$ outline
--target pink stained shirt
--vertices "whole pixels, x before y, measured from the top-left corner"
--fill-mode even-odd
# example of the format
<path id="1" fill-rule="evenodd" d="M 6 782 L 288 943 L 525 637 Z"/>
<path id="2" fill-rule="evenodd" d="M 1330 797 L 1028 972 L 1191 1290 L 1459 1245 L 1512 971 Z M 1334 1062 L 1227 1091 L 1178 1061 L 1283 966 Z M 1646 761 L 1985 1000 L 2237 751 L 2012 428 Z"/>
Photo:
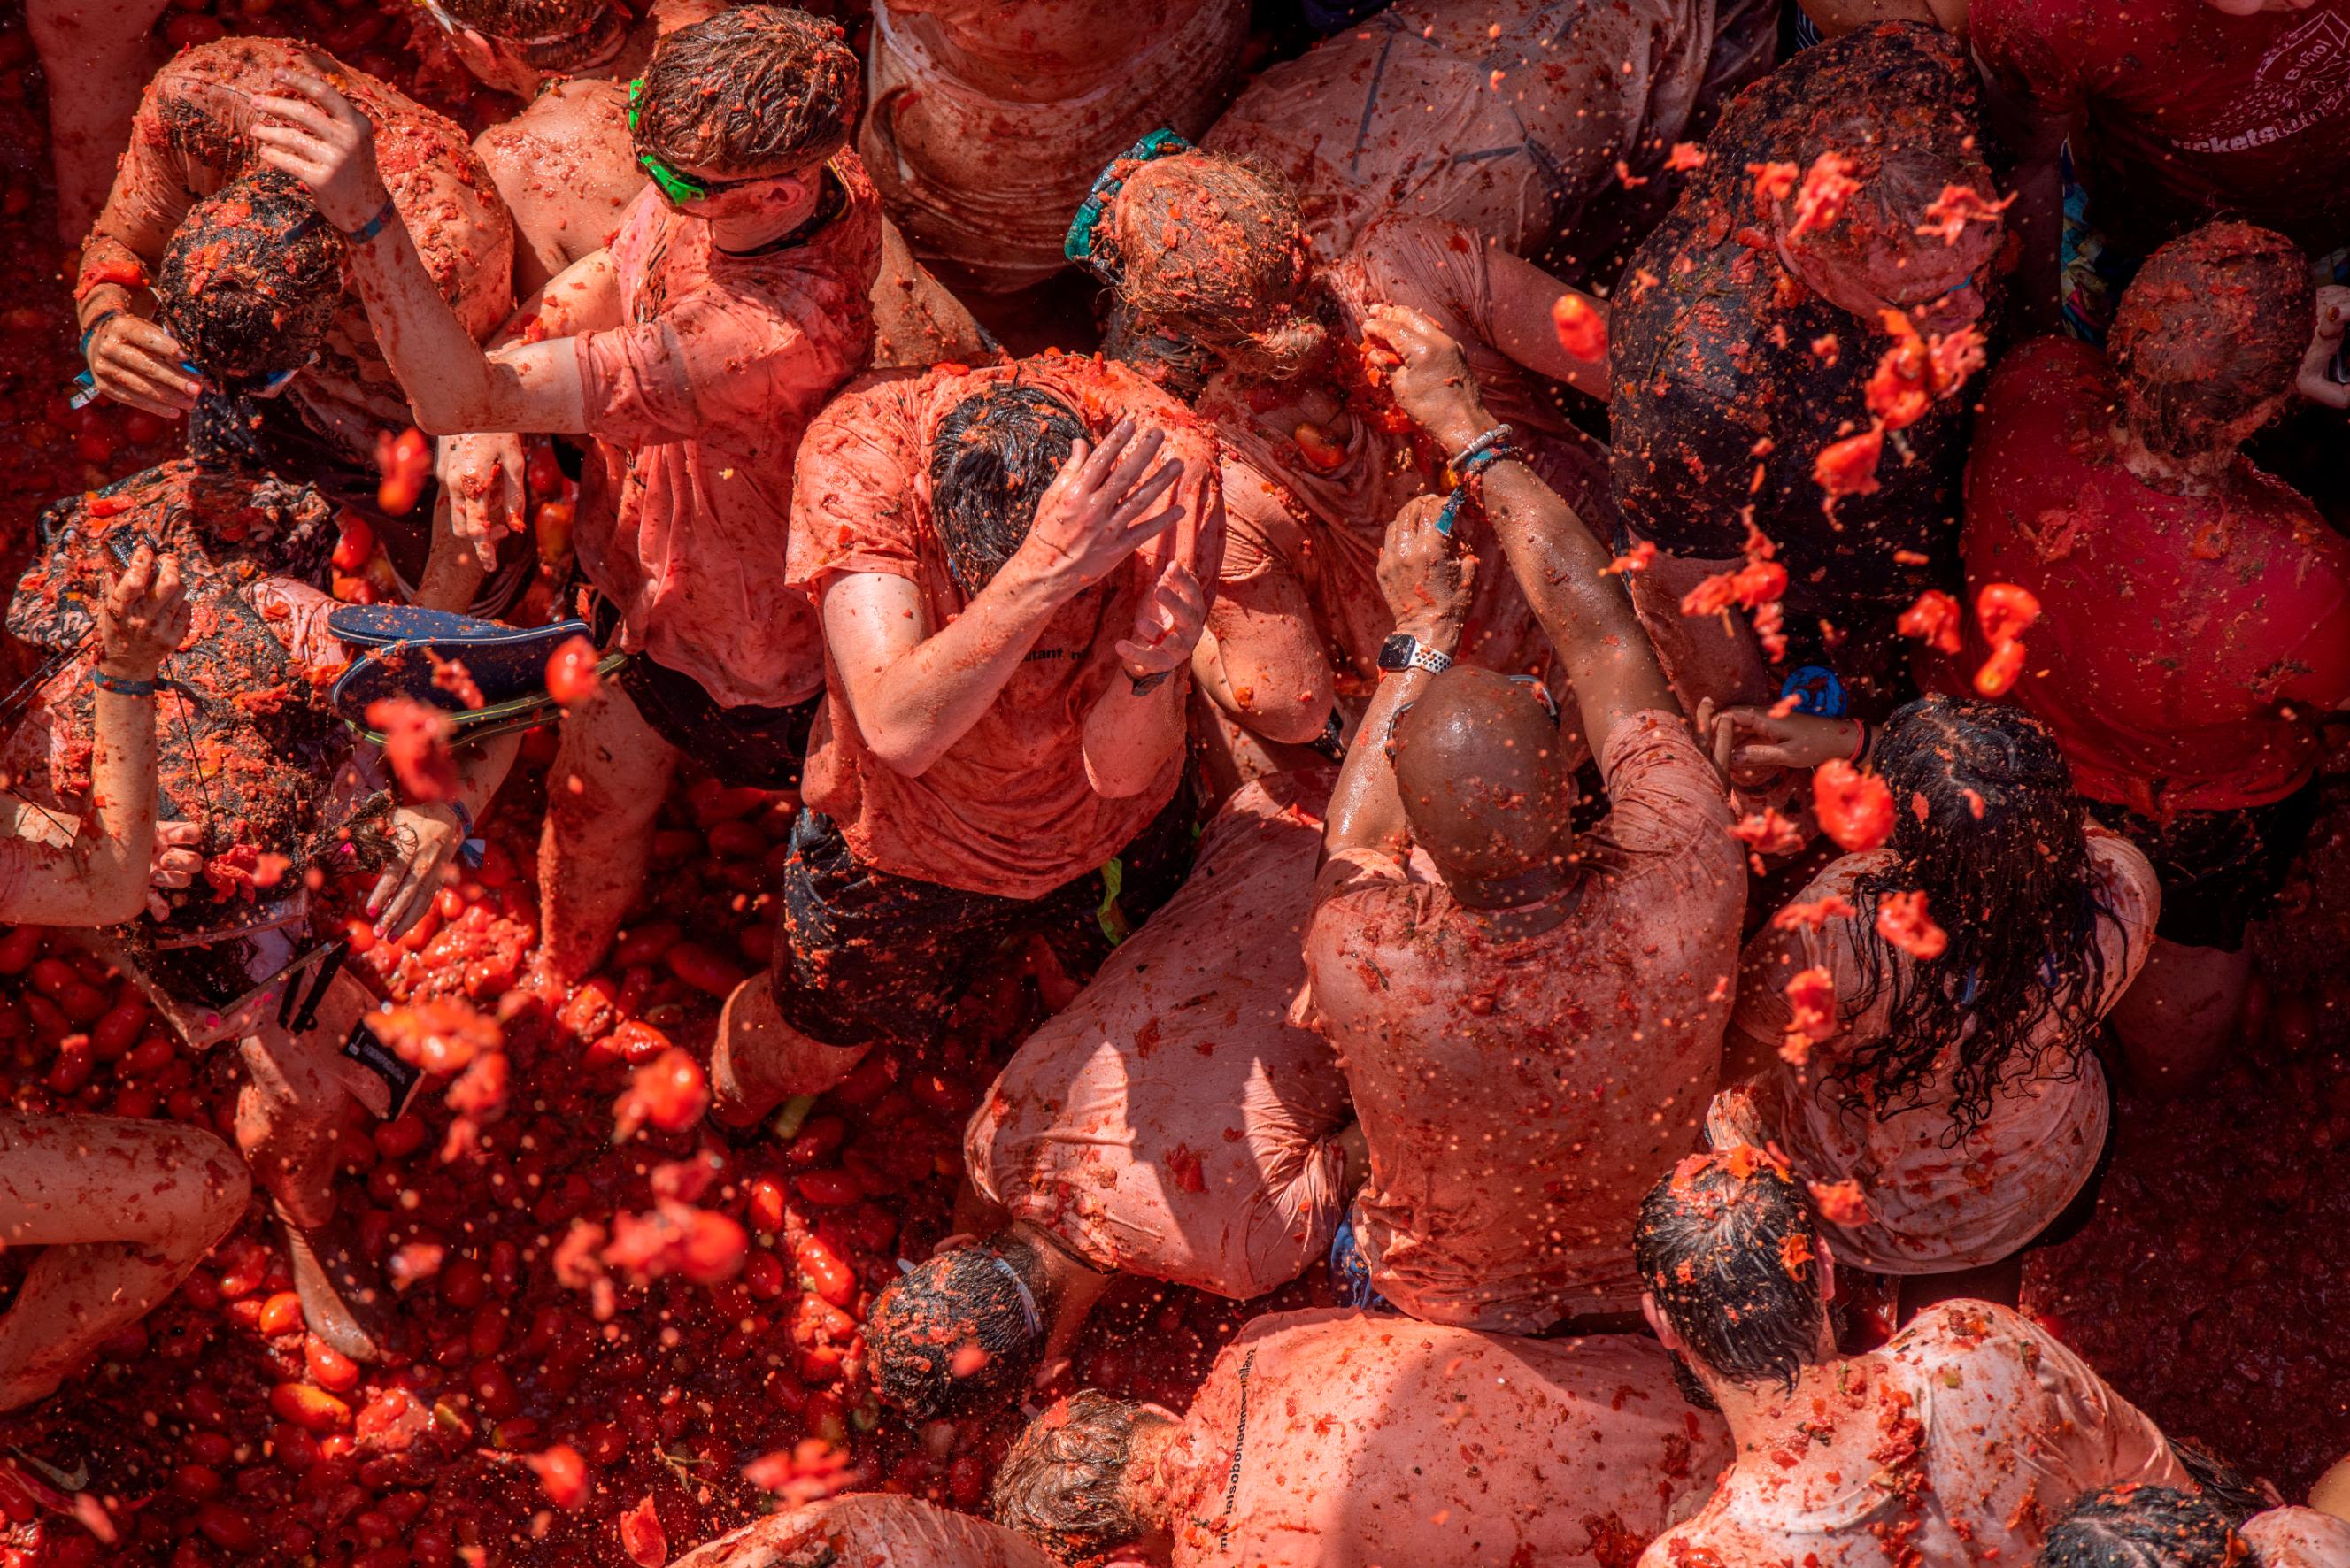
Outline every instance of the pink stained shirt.
<path id="1" fill-rule="evenodd" d="M 1535 1340 L 1342 1310 L 1322 1309 L 1259 1316 L 1218 1356 L 1161 1464 L 1175 1507 L 1174 1568 L 1395 1568 L 1470 1563 L 1547 1568 L 1620 1568 L 1646 1540 L 1697 1508 L 1732 1453 L 1721 1417 L 1690 1406 L 1674 1385 L 1669 1355 L 1646 1336 L 1607 1335 Z"/>
<path id="2" fill-rule="evenodd" d="M 2030 1565 L 2051 1523 L 2085 1491 L 2125 1481 L 2187 1488 L 2189 1479 L 2158 1428 L 2050 1334 L 2008 1308 L 1964 1299 L 1931 1307 L 1879 1350 L 1805 1368 L 1792 1393 L 1767 1384 L 1760 1435 L 1749 1440 L 1701 1512 L 1649 1545 L 1640 1568 L 1804 1564 L 1808 1568 L 1906 1568 L 1913 1563 Z"/>
<path id="3" fill-rule="evenodd" d="M 1125 680 L 1115 649 L 1165 564 L 1180 561 L 1208 588 L 1221 566 L 1224 524 L 1214 436 L 1199 420 L 1130 371 L 1100 360 L 1052 353 L 975 370 L 956 365 L 862 383 L 833 402 L 811 429 L 796 482 L 789 574 L 777 581 L 819 604 L 832 584 L 852 574 L 905 577 L 920 590 L 931 628 L 941 628 L 970 602 L 949 573 L 946 549 L 931 519 L 930 447 L 940 425 L 962 400 L 1002 382 L 1040 387 L 1069 404 L 1096 440 L 1128 414 L 1167 435 L 1161 456 L 1185 464 L 1174 493 L 1181 517 L 1101 583 L 1076 595 L 1056 611 L 993 705 L 949 750 L 917 778 L 890 770 L 866 745 L 836 670 L 810 743 L 806 802 L 835 818 L 858 861 L 887 873 L 1008 898 L 1034 898 L 1098 867 L 1143 829 L 1174 794 L 1184 763 L 1171 756 L 1152 788 L 1118 799 L 1094 791 L 1082 757 L 1084 717 L 1114 680 Z"/>
<path id="4" fill-rule="evenodd" d="M 869 293 L 879 261 L 879 206 L 855 155 L 842 151 L 827 166 L 844 199 L 839 213 L 804 244 L 745 257 L 718 251 L 707 222 L 676 211 L 649 184 L 629 210 L 611 247 L 627 325 L 575 337 L 589 433 L 599 446 L 574 540 L 585 576 L 622 614 L 621 645 L 695 679 L 721 706 L 785 707 L 813 696 L 823 685 L 822 637 L 813 605 L 787 586 L 794 469 L 802 436 L 831 395 L 866 362 L 873 340 Z"/>
<path id="5" fill-rule="evenodd" d="M 2110 1115 L 2105 1075 L 2094 1052 L 2085 1046 L 2075 1070 L 2053 1063 L 2046 1074 L 1996 1090 L 1985 1120 L 1962 1139 L 1949 1143 L 1951 1065 L 1947 1060 L 1913 1106 L 1902 1101 L 1885 1117 L 1839 1105 L 1847 1086 L 1833 1075 L 1835 1063 L 1885 1033 L 1892 1012 L 1893 977 L 1889 971 L 1865 1010 L 1858 1004 L 1867 987 L 1853 946 L 1858 916 L 1827 919 L 1818 930 L 1762 929 L 1746 946 L 1733 1030 L 1772 1046 L 1773 1065 L 1720 1096 L 1710 1117 L 1714 1145 L 1775 1142 L 1802 1178 L 1817 1183 L 1858 1182 L 1869 1214 L 1858 1224 L 1826 1223 L 1838 1259 L 1886 1274 L 1942 1272 L 1997 1262 L 2026 1244 L 2061 1213 L 2091 1175 L 2106 1142 Z M 2147 856 L 2129 841 L 2092 827 L 2089 834 L 2090 872 L 2099 901 L 2113 918 L 2095 923 L 2105 966 L 2099 1016 L 2119 1000 L 2146 961 L 2159 910 L 2160 890 Z M 1794 974 L 1816 966 L 1829 970 L 1840 1002 L 1835 1033 L 1815 1043 L 1806 1067 L 1774 1057 L 1794 1015 L 1783 989 Z M 1844 857 L 1823 870 L 1794 902 L 1851 896 L 1854 878 L 1889 861 L 1888 850 Z M 2057 1033 L 2052 1018 L 2041 1031 L 2043 1042 Z M 1914 961 L 1895 951 L 1895 965 Z"/>
<path id="6" fill-rule="evenodd" d="M 839 1568 L 1061 1568 L 1056 1560 L 1002 1526 L 899 1494 L 850 1493 L 773 1513 L 674 1559 L 670 1568 L 795 1568 L 817 1561 Z"/>
<path id="7" fill-rule="evenodd" d="M 1330 1136 L 1349 1119 L 1346 1080 L 1322 1038 L 1288 1022 L 1289 1004 L 1305 979 L 1301 948 L 1329 781 L 1284 776 L 1243 786 L 1210 823 L 1185 888 L 1118 950 L 1073 1004 L 1030 1034 L 1003 1071 L 965 1131 L 966 1170 L 979 1195 L 1055 1235 L 1098 1269 L 1135 1272 L 1243 1300 L 1291 1281 L 1326 1250 L 1343 1206 L 1342 1153 Z"/>
<path id="8" fill-rule="evenodd" d="M 2350 1568 L 2350 1523 L 2331 1514 L 2302 1506 L 2269 1510 L 2248 1521 L 2240 1533 L 2254 1550 L 2261 1568 Z"/>
<path id="9" fill-rule="evenodd" d="M 1641 1288 L 1630 1255 L 1634 1217 L 1642 1194 L 1695 1145 L 1706 1101 L 1719 1079 L 1747 883 L 1726 790 L 1678 714 L 1647 711 L 1618 724 L 1599 761 L 1612 811 L 1577 847 L 1584 866 L 1559 925 L 1515 941 L 1495 941 L 1440 881 L 1418 881 L 1401 862 L 1372 849 L 1341 851 L 1322 868 L 1306 946 L 1308 1011 L 1340 1054 L 1369 1149 L 1372 1172 L 1354 1208 L 1357 1237 L 1379 1293 L 1416 1318 L 1526 1334 L 1574 1314 L 1637 1311 Z"/>

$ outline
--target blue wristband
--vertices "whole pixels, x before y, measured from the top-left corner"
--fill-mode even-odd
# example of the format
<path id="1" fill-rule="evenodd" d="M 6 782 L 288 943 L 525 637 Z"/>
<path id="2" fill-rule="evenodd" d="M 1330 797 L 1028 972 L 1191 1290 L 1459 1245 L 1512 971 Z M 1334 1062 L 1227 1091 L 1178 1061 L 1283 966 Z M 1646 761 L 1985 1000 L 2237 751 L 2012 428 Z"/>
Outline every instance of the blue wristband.
<path id="1" fill-rule="evenodd" d="M 161 689 L 161 683 L 153 680 L 136 680 L 114 677 L 94 670 L 91 674 L 92 682 L 98 689 L 120 695 L 135 697 L 153 697 Z"/>
<path id="2" fill-rule="evenodd" d="M 342 231 L 348 242 L 354 246 L 362 246 L 372 241 L 398 215 L 393 200 L 388 197 L 381 208 L 357 231 Z"/>
<path id="3" fill-rule="evenodd" d="M 469 810 L 461 800 L 452 800 L 448 804 L 458 819 L 463 836 L 459 853 L 461 861 L 469 867 L 478 868 L 485 859 L 486 842 L 476 836 L 473 818 Z"/>
<path id="4" fill-rule="evenodd" d="M 88 354 L 90 343 L 97 330 L 109 320 L 124 313 L 119 308 L 109 308 L 103 311 L 85 327 L 80 336 L 78 347 L 79 356 L 86 361 Z"/>

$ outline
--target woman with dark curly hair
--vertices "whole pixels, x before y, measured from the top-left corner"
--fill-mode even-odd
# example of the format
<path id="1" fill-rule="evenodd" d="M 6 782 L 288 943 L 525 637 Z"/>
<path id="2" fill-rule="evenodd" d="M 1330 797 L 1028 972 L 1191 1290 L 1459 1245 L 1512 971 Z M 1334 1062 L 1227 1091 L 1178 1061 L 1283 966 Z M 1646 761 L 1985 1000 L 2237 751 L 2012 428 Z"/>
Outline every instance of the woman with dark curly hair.
<path id="1" fill-rule="evenodd" d="M 2144 964 L 2161 899 L 2151 865 L 2135 846 L 2088 824 L 2054 737 L 2016 708 L 1935 696 L 1908 704 L 1869 742 L 1849 722 L 1779 720 L 1741 710 L 1729 722 L 1749 742 L 1736 760 L 1806 766 L 1868 750 L 1867 762 L 1889 791 L 1892 827 L 1883 846 L 1834 861 L 1747 943 L 1721 1095 L 1709 1119 L 1713 1141 L 1775 1142 L 1803 1177 L 1826 1189 L 1856 1183 L 1820 1206 L 1840 1260 L 1884 1273 L 1943 1278 L 1904 1294 L 1912 1306 L 1955 1293 L 2012 1301 L 2022 1251 L 2065 1238 L 2090 1216 L 2112 1116 L 2106 1075 L 2094 1047 L 2102 1020 Z"/>

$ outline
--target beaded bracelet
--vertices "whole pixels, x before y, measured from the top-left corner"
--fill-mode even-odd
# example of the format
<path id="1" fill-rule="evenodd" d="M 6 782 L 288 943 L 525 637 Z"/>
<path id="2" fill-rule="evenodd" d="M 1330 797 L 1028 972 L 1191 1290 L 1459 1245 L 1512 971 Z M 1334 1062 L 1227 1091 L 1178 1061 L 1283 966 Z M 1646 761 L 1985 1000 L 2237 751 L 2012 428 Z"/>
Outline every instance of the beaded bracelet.
<path id="1" fill-rule="evenodd" d="M 1471 481 L 1495 463 L 1521 456 L 1515 448 L 1506 443 L 1512 428 L 1503 424 L 1486 433 L 1452 462 L 1458 481 L 1441 508 L 1435 524 L 1439 533 L 1449 539 L 1452 535 L 1460 511 L 1469 496 Z"/>

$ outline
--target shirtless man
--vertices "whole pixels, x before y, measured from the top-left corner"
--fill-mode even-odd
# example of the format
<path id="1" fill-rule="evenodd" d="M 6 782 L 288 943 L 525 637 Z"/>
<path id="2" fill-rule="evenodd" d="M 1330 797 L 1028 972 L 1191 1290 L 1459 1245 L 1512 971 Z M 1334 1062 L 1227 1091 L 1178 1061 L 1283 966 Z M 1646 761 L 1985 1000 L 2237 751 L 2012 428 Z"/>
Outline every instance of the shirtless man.
<path id="1" fill-rule="evenodd" d="M 1721 1418 L 1691 1408 L 1675 1387 L 1669 1358 L 1645 1336 L 1603 1335 L 1538 1341 L 1341 1311 L 1318 1310 L 1260 1316 L 1220 1354 L 1185 1416 L 1082 1391 L 1030 1422 L 998 1469 L 991 1496 L 996 1520 L 1073 1563 L 1131 1543 L 1174 1568 L 1340 1568 L 1351 1564 L 1533 1563 L 1586 1568 L 1617 1563 L 1698 1505 L 1732 1453 Z"/>
<path id="2" fill-rule="evenodd" d="M 869 57 L 869 111 L 858 144 L 888 207 L 922 259 L 946 267 L 955 286 L 1003 294 L 1036 284 L 1065 268 L 1064 229 L 1096 171 L 1145 134 L 1166 127 L 1196 137 L 1223 104 L 1247 35 L 1250 6 L 1243 0 L 877 0 Z"/>
<path id="3" fill-rule="evenodd" d="M 2111 337 L 2112 358 L 2064 337 L 2032 341 L 2005 357 L 1985 388 L 1967 473 L 1963 552 L 1970 598 L 1992 583 L 2015 584 L 2036 597 L 2040 618 L 2023 635 L 2031 655 L 2011 695 L 2052 730 L 2093 813 L 2147 852 L 2162 884 L 2162 914 L 2144 971 L 2111 1017 L 2140 1085 L 2177 1093 L 2212 1066 L 2233 1035 L 2252 969 L 2247 927 L 2268 913 L 2316 814 L 2322 720 L 2350 701 L 2350 547 L 2307 499 L 2242 456 L 2241 444 L 2290 401 L 2313 300 L 2301 254 L 2282 234 L 2221 222 L 2158 249 L 2123 294 Z M 1947 678 L 1963 681 L 1987 651 L 1977 636 Z"/>
<path id="4" fill-rule="evenodd" d="M 1300 951 L 1327 780 L 1286 776 L 1244 786 L 1209 825 L 1184 888 L 1118 950 L 1077 998 L 1024 1041 L 972 1117 L 964 1137 L 965 1168 L 978 1201 L 1005 1221 L 986 1241 L 945 1251 L 892 1282 L 868 1315 L 864 1333 L 876 1388 L 918 1420 L 1013 1398 L 1063 1351 L 1118 1272 L 1131 1272 L 1245 1301 L 1289 1282 L 1326 1253 L 1347 1195 L 1358 1182 L 1346 1082 L 1326 1044 L 1286 1017 L 1305 973 Z M 978 1366 L 953 1354 L 967 1344 L 988 1352 Z"/>
<path id="5" fill-rule="evenodd" d="M 2185 1486 L 2189 1474 L 2158 1429 L 2050 1334 L 2008 1309 L 1978 1301 L 1946 1301 L 1921 1315 L 1878 1350 L 1847 1357 L 1837 1354 L 1827 1307 L 1835 1290 L 1834 1260 L 1795 1183 L 1765 1152 L 1742 1145 L 1690 1158 L 1652 1188 L 1641 1206 L 1636 1238 L 1646 1314 L 1666 1347 L 1678 1351 L 1727 1418 L 1738 1456 L 1702 1511 L 1649 1544 L 1641 1568 L 1712 1560 L 1727 1563 L 1813 1562 L 1824 1568 L 1892 1568 L 1904 1563 L 2028 1562 L 2050 1522 L 2084 1490 L 2122 1482 Z"/>
<path id="6" fill-rule="evenodd" d="M 1536 693 L 1491 671 L 1448 667 L 1468 603 L 1460 564 L 1424 498 L 1398 514 L 1380 575 L 1405 647 L 1370 705 L 1333 798 L 1306 950 L 1311 1015 L 1341 1057 L 1369 1150 L 1370 1179 L 1353 1209 L 1353 1233 L 1377 1292 L 1414 1317 L 1527 1334 L 1574 1317 L 1634 1321 L 1641 1291 L 1629 1257 L 1630 1220 L 1641 1191 L 1692 1147 L 1721 1064 L 1746 883 L 1726 788 L 1691 737 L 1623 589 L 1603 573 L 1610 554 L 1514 453 L 1505 452 L 1482 472 L 1483 508 L 1509 558 L 1480 568 L 1514 570 L 1561 654 L 1612 811 L 1587 838 L 1574 831 L 1575 782 L 1556 720 Z M 1446 452 L 1462 453 L 1492 424 L 1456 348 L 1423 319 L 1396 311 L 1371 320 L 1403 359 L 1392 379 L 1398 400 Z"/>
<path id="7" fill-rule="evenodd" d="M 879 205 L 846 141 L 857 106 L 857 62 L 833 26 L 785 7 L 739 6 L 663 37 L 646 70 L 632 143 L 656 179 L 636 201 L 616 244 L 575 265 L 545 290 L 536 334 L 484 353 L 435 294 L 410 236 L 397 225 L 361 237 L 351 261 L 420 424 L 433 433 L 475 432 L 443 451 L 457 504 L 452 521 L 470 551 L 487 553 L 523 514 L 520 431 L 595 436 L 598 447 L 575 535 L 582 571 L 617 622 L 616 641 L 634 656 L 618 678 L 567 715 L 541 851 L 542 931 L 554 976 L 576 981 L 598 962 L 643 883 L 656 815 L 680 756 L 691 753 L 729 784 L 794 785 L 823 683 L 822 639 L 812 607 L 786 586 L 793 463 L 808 421 L 870 352 L 869 294 L 879 252 Z M 263 105 L 266 156 L 312 187 L 328 219 L 355 236 L 372 226 L 384 187 L 368 124 L 325 82 L 289 74 Z"/>
<path id="8" fill-rule="evenodd" d="M 787 587 L 821 607 L 827 688 L 780 895 L 775 962 L 731 998 L 712 1063 L 719 1113 L 746 1122 L 792 1094 L 821 1092 L 879 1042 L 927 1047 L 976 964 L 1005 938 L 1031 931 L 1088 959 L 1172 894 L 1190 865 L 1193 807 L 1181 781 L 1189 672 L 1222 548 L 1222 510 L 1210 432 L 1130 373 L 1099 361 L 1050 354 L 1011 365 L 883 379 L 837 399 L 810 430 L 796 475 Z"/>
<path id="9" fill-rule="evenodd" d="M 227 38 L 182 52 L 149 84 L 112 191 L 85 245 L 76 293 L 83 355 L 99 392 L 169 420 L 192 409 L 200 385 L 182 367 L 187 355 L 153 317 L 152 270 L 192 202 L 267 161 L 255 132 L 265 116 L 256 105 L 291 70 L 333 79 L 384 148 L 388 200 L 381 223 L 409 234 L 427 289 L 469 348 L 488 337 L 510 313 L 513 225 L 483 169 L 452 123 L 327 55 L 278 38 Z M 510 548 L 495 576 L 434 545 L 451 520 L 444 502 L 429 491 L 407 514 L 389 515 L 379 504 L 378 437 L 411 425 L 411 409 L 357 290 L 346 294 L 328 337 L 279 397 L 256 403 L 265 462 L 302 476 L 333 502 L 361 513 L 384 542 L 400 581 L 420 603 L 459 609 L 481 594 L 484 612 L 494 613 L 528 574 L 527 551 Z M 348 220 L 350 233 L 377 219 L 374 209 Z"/>
<path id="10" fill-rule="evenodd" d="M 525 301 L 556 275 L 612 244 L 629 206 L 645 189 L 648 176 L 629 140 L 628 117 L 629 82 L 642 74 L 658 37 L 723 10 L 721 0 L 663 0 L 638 21 L 610 0 L 447 0 L 426 10 L 443 29 L 457 57 L 476 78 L 526 102 L 523 112 L 482 132 L 473 144 L 514 215 L 516 230 L 515 295 Z M 995 348 L 966 309 L 914 260 L 897 227 L 884 220 L 880 267 L 873 285 L 874 367 L 923 366 L 941 360 L 982 362 L 995 357 Z"/>
<path id="11" fill-rule="evenodd" d="M 1581 266 L 1615 254 L 1644 234 L 1671 187 L 1660 175 L 1673 143 L 1695 140 L 1724 99 L 1770 66 L 1776 41 L 1777 7 L 1747 0 L 1680 0 L 1636 6 L 1586 0 L 1402 0 L 1258 75 L 1202 140 L 1210 151 L 1258 158 L 1300 190 L 1316 252 L 1336 261 L 1378 219 L 1394 213 L 1449 222 L 1521 256 L 1548 255 L 1556 247 Z"/>

